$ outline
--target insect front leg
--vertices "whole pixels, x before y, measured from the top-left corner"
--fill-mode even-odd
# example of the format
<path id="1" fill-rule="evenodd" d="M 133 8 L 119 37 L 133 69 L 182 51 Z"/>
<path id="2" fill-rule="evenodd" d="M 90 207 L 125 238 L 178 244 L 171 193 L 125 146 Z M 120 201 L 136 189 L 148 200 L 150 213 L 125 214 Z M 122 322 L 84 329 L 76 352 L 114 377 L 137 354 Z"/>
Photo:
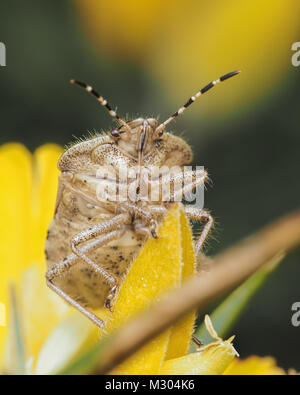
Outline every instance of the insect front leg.
<path id="1" fill-rule="evenodd" d="M 187 215 L 190 219 L 198 221 L 205 222 L 205 225 L 200 235 L 194 244 L 195 254 L 198 262 L 200 261 L 203 255 L 201 251 L 204 244 L 213 226 L 214 221 L 212 215 L 211 217 L 210 213 L 204 210 L 190 206 L 185 206 L 185 211 Z"/>
<path id="2" fill-rule="evenodd" d="M 206 223 L 203 230 L 202 230 L 201 234 L 195 243 L 195 254 L 198 261 L 202 260 L 203 256 L 201 251 L 204 244 L 213 226 L 214 221 L 210 213 L 204 210 L 195 207 L 189 206 L 184 206 L 185 212 L 188 218 L 194 220 L 204 222 Z M 167 208 L 163 206 L 159 206 L 151 205 L 149 208 L 151 212 L 157 215 L 163 215 L 167 212 Z"/>
<path id="3" fill-rule="evenodd" d="M 205 183 L 208 177 L 207 172 L 202 169 L 190 170 L 186 170 L 182 167 L 178 166 L 170 169 L 167 168 L 161 175 L 157 175 L 152 179 L 144 181 L 147 186 L 146 192 L 147 192 L 146 198 L 147 196 L 150 201 L 171 202 L 177 201 L 181 201 L 184 194 L 196 187 Z"/>
<path id="4" fill-rule="evenodd" d="M 185 172 L 184 172 L 181 179 L 183 181 L 183 185 L 175 190 L 174 191 L 173 195 L 171 197 L 172 201 L 177 201 L 181 200 L 184 196 L 186 194 L 201 185 L 204 185 L 208 178 L 208 173 L 204 170 L 190 170 Z"/>

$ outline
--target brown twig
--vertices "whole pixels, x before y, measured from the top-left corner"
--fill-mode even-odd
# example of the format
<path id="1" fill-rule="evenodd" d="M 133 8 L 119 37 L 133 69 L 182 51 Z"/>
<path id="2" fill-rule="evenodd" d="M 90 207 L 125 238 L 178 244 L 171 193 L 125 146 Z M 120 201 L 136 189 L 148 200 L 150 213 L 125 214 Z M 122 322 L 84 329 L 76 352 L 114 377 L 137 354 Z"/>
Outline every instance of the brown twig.
<path id="1" fill-rule="evenodd" d="M 185 282 L 181 288 L 167 295 L 149 311 L 142 314 L 132 320 L 115 334 L 107 349 L 105 356 L 97 366 L 96 373 L 101 374 L 106 373 L 133 353 L 148 341 L 174 323 L 188 312 L 196 308 L 203 307 L 212 300 L 236 286 L 257 270 L 261 266 L 280 252 L 284 251 L 288 252 L 300 244 L 300 210 L 272 224 L 216 257 L 210 271 L 200 276 L 196 276 Z"/>

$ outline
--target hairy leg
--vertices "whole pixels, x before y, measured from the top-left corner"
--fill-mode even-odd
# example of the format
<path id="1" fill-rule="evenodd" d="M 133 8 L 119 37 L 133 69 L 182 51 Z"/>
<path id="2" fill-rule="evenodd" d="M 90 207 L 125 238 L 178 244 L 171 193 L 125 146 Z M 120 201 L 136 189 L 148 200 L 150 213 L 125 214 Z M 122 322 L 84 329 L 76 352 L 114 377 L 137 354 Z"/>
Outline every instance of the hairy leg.
<path id="1" fill-rule="evenodd" d="M 205 225 L 200 235 L 196 241 L 195 242 L 195 252 L 197 259 L 201 259 L 201 252 L 203 245 L 205 242 L 212 228 L 213 224 L 213 219 L 211 215 L 207 211 L 197 208 L 190 206 L 185 206 L 185 211 L 188 217 L 189 218 L 198 221 L 205 222 Z"/>
<path id="2" fill-rule="evenodd" d="M 120 206 L 127 209 L 129 212 L 135 216 L 142 218 L 146 223 L 149 227 L 151 234 L 154 238 L 157 238 L 156 230 L 157 224 L 153 214 L 149 209 L 145 209 L 133 203 L 128 202 L 124 201 L 126 202 L 122 202 Z"/>
<path id="3" fill-rule="evenodd" d="M 105 302 L 105 306 L 110 309 L 111 307 L 111 301 L 115 294 L 116 290 L 118 286 L 118 281 L 116 277 L 91 260 L 84 252 L 78 248 L 79 244 L 86 242 L 91 239 L 93 239 L 114 229 L 125 223 L 129 218 L 128 214 L 124 213 L 116 216 L 113 219 L 102 222 L 93 227 L 81 232 L 72 238 L 71 243 L 71 247 L 73 252 L 80 258 L 90 266 L 108 282 L 109 282 L 111 286 L 111 290 Z"/>
<path id="4" fill-rule="evenodd" d="M 59 277 L 77 263 L 82 260 L 92 267 L 98 273 L 111 283 L 113 292 L 110 293 L 106 302 L 106 306 L 110 309 L 110 301 L 114 295 L 117 284 L 117 280 L 111 274 L 107 272 L 88 258 L 86 254 L 104 245 L 113 240 L 120 238 L 124 233 L 124 229 L 122 225 L 128 217 L 125 213 L 121 215 L 117 216 L 111 220 L 105 221 L 75 236 L 72 240 L 72 244 L 73 254 L 71 254 L 62 261 L 58 263 L 46 272 L 47 285 L 69 303 L 83 313 L 97 325 L 103 328 L 103 322 L 97 317 L 82 306 L 53 283 L 54 278 Z M 84 241 L 88 242 L 80 249 L 76 247 L 76 246 Z"/>
<path id="5" fill-rule="evenodd" d="M 207 173 L 204 169 L 192 170 L 184 170 L 184 168 L 179 167 L 177 168 L 173 168 L 173 171 L 164 173 L 154 179 L 148 180 L 145 183 L 145 189 L 144 194 L 149 201 L 155 201 L 168 202 L 181 201 L 183 197 L 184 193 L 186 193 L 199 185 L 203 185 L 208 177 Z"/>
<path id="6" fill-rule="evenodd" d="M 201 185 L 204 185 L 208 178 L 207 172 L 204 170 L 194 170 L 196 171 L 191 171 L 185 172 L 183 179 L 184 183 L 184 185 L 180 188 L 174 191 L 174 193 L 172 197 L 172 201 L 181 201 L 185 194 L 186 194 L 191 191 L 195 188 Z"/>
<path id="7" fill-rule="evenodd" d="M 70 254 L 65 260 L 57 264 L 46 273 L 46 280 L 49 287 L 66 301 L 82 313 L 88 318 L 101 328 L 104 328 L 104 323 L 94 314 L 89 311 L 84 307 L 80 305 L 77 301 L 72 298 L 61 289 L 54 284 L 53 281 L 55 278 L 59 277 L 78 262 L 80 259 L 76 254 Z M 81 250 L 85 253 L 92 251 L 97 248 L 102 246 L 111 241 L 120 238 L 124 233 L 124 229 L 119 229 L 113 231 L 94 240 L 84 246 Z"/>
<path id="8" fill-rule="evenodd" d="M 46 279 L 47 286 L 73 307 L 83 314 L 88 318 L 95 324 L 100 328 L 103 329 L 105 325 L 103 321 L 94 314 L 89 311 L 72 298 L 66 293 L 52 282 L 52 280 Z"/>

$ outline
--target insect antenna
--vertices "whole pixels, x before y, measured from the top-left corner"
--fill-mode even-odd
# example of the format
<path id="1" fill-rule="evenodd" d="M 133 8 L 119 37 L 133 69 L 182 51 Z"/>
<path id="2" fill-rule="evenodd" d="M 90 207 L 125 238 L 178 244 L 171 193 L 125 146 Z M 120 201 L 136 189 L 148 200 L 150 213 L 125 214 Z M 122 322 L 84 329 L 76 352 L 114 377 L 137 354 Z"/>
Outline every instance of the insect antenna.
<path id="1" fill-rule="evenodd" d="M 158 126 L 155 132 L 155 136 L 158 137 L 162 135 L 163 131 L 168 124 L 173 121 L 176 117 L 180 115 L 194 102 L 202 95 L 215 86 L 217 83 L 222 82 L 240 73 L 240 71 L 234 71 L 222 76 L 222 77 L 216 80 L 211 82 L 199 91 L 193 96 L 180 108 L 170 117 L 168 119 Z"/>
<path id="2" fill-rule="evenodd" d="M 85 83 L 82 82 L 74 79 L 70 80 L 71 84 L 75 84 L 83 88 L 89 93 L 93 96 L 96 97 L 97 101 L 107 110 L 109 114 L 121 124 L 126 130 L 128 138 L 130 133 L 131 133 L 131 129 L 127 123 L 121 118 L 118 115 L 111 107 L 108 103 L 106 99 L 105 99 L 97 92 L 90 86 Z"/>

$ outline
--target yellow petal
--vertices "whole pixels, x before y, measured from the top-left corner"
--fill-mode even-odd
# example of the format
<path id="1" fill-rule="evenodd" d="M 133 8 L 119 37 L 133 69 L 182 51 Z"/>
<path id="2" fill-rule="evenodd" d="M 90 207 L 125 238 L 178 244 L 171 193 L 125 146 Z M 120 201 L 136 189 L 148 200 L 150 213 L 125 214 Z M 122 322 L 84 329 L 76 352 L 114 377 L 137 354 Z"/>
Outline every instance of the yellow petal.
<path id="1" fill-rule="evenodd" d="M 165 359 L 177 358 L 187 354 L 191 339 L 192 334 L 194 329 L 194 325 L 196 316 L 195 312 L 188 314 L 175 325 L 172 328 Z M 180 223 L 181 229 L 181 238 L 182 260 L 183 264 L 182 269 L 182 280 L 183 280 L 194 274 L 195 269 L 194 264 L 195 260 L 192 236 L 192 232 L 190 228 L 190 225 L 182 211 L 181 213 Z"/>
<path id="2" fill-rule="evenodd" d="M 32 367 L 34 367 L 42 346 L 53 329 L 54 329 L 69 310 L 69 306 L 65 303 L 59 297 L 46 287 L 44 275 L 44 270 L 38 265 L 34 265 L 23 272 L 21 284 L 19 288 L 18 299 L 18 304 L 21 321 L 23 338 L 25 346 L 26 360 L 32 360 Z M 15 347 L 15 338 L 9 335 L 5 347 L 6 355 L 4 365 L 6 371 L 12 372 L 14 364 L 15 358 L 12 354 Z"/>
<path id="3" fill-rule="evenodd" d="M 218 375 L 222 374 L 235 358 L 236 352 L 229 340 L 227 341 L 222 341 L 211 345 L 202 351 L 189 354 L 179 358 L 169 360 L 163 363 L 160 374 L 165 375 Z"/>
<path id="4" fill-rule="evenodd" d="M 101 309 L 96 312 L 101 318 L 107 321 L 105 331 L 100 332 L 97 328 L 78 312 L 73 310 L 72 315 L 68 317 L 52 332 L 42 348 L 37 364 L 37 373 L 53 373 L 69 362 L 89 344 L 95 343 L 97 339 L 115 331 L 129 319 L 140 311 L 152 305 L 166 291 L 181 283 L 182 276 L 186 276 L 193 272 L 194 260 L 191 231 L 185 217 L 177 206 L 169 211 L 158 232 L 159 240 L 150 238 L 131 267 L 121 286 L 114 305 L 112 314 L 105 309 Z M 154 339 L 133 356 L 115 369 L 112 373 L 117 374 L 153 374 L 157 373 L 165 357 L 167 352 L 171 329 L 170 329 Z M 176 339 L 182 353 L 187 348 L 193 326 L 194 314 L 190 314 L 179 324 L 182 331 L 175 325 L 173 329 L 172 336 L 175 345 Z"/>
<path id="5" fill-rule="evenodd" d="M 158 77 L 161 89 L 167 93 L 175 108 L 170 106 L 170 111 L 175 111 L 176 107 L 208 82 L 228 72 L 238 69 L 244 70 L 237 80 L 229 82 L 218 88 L 218 92 L 210 92 L 197 108 L 189 112 L 189 117 L 206 117 L 211 122 L 236 110 L 244 111 L 246 106 L 254 102 L 259 106 L 258 99 L 265 100 L 266 95 L 275 96 L 274 91 L 280 93 L 280 87 L 292 71 L 290 59 L 292 55 L 291 44 L 298 40 L 300 2 L 296 0 L 290 0 L 287 7 L 287 0 L 245 0 L 239 2 L 235 0 L 218 1 L 189 0 L 189 6 L 178 0 L 144 0 L 142 8 L 139 0 L 117 0 L 109 1 L 89 0 L 77 0 L 79 16 L 83 22 L 84 28 L 98 48 L 101 54 L 107 53 L 118 59 L 142 63 L 153 74 Z"/>
<path id="6" fill-rule="evenodd" d="M 169 11 L 173 14 L 164 25 L 166 32 L 160 39 L 147 64 L 153 72 L 158 75 L 163 87 L 174 101 L 174 106 L 182 102 L 184 97 L 188 97 L 211 80 L 236 69 L 244 71 L 235 80 L 231 80 L 205 96 L 196 110 L 190 110 L 188 117 L 206 117 L 211 121 L 212 117 L 220 119 L 234 111 L 238 110 L 242 111 L 256 100 L 256 106 L 261 104 L 257 100 L 266 100 L 266 95 L 272 95 L 280 89 L 283 80 L 288 78 L 288 72 L 292 70 L 289 59 L 292 55 L 291 45 L 296 39 L 299 26 L 299 17 L 300 3 L 296 0 L 291 0 L 286 8 L 286 0 L 279 0 L 275 2 L 271 0 L 245 0 L 241 2 L 234 0 L 221 1 L 216 0 L 206 1 L 192 0 L 188 8 L 184 4 Z M 276 41 L 276 51 L 273 50 Z"/>
<path id="7" fill-rule="evenodd" d="M 0 147 L 0 183 L 1 187 L 0 202 L 0 274 L 0 303 L 4 304 L 4 308 L 7 316 L 8 304 L 7 285 L 12 281 L 17 282 L 20 276 L 21 271 L 28 265 L 30 253 L 31 239 L 30 241 L 31 229 L 30 217 L 31 207 L 32 171 L 31 154 L 27 151 L 25 147 L 19 144 L 6 144 Z M 7 331 L 7 327 L 0 326 L 0 363 L 3 356 L 3 346 Z"/>
<path id="8" fill-rule="evenodd" d="M 34 230 L 32 241 L 32 253 L 31 260 L 42 264 L 45 271 L 45 258 L 44 247 L 47 231 L 49 224 L 53 217 L 57 192 L 58 178 L 59 172 L 57 168 L 57 163 L 59 158 L 63 151 L 60 146 L 53 144 L 47 144 L 38 148 L 33 155 L 34 167 L 34 180 L 32 200 L 32 218 Z"/>
<path id="9" fill-rule="evenodd" d="M 252 356 L 244 360 L 235 359 L 232 363 L 224 373 L 226 375 L 284 375 L 285 371 L 277 366 L 274 358 L 270 357 L 264 357 Z"/>
<path id="10" fill-rule="evenodd" d="M 116 0 L 110 1 L 88 0 L 76 0 L 78 12 L 80 18 L 84 24 L 87 31 L 94 42 L 99 48 L 101 52 L 105 52 L 110 55 L 117 56 L 124 59 L 130 58 L 139 61 L 143 59 L 153 41 L 153 37 L 156 32 L 155 27 L 159 28 L 164 22 L 164 17 L 169 9 L 174 0 L 143 0 L 143 6 L 136 0 Z"/>
<path id="11" fill-rule="evenodd" d="M 47 337 L 65 315 L 69 309 L 69 307 L 59 296 L 54 293 L 46 286 L 44 273 L 44 269 L 36 265 L 30 268 L 23 274 L 21 292 L 21 305 L 23 321 L 24 332 L 27 351 L 28 356 L 36 359 L 39 354 L 41 348 Z"/>
<path id="12" fill-rule="evenodd" d="M 0 327 L 5 327 L 7 323 L 6 322 L 6 308 L 4 304 L 5 303 L 0 303 Z"/>
<path id="13" fill-rule="evenodd" d="M 148 307 L 159 299 L 160 295 L 173 288 L 180 285 L 183 273 L 182 267 L 183 253 L 182 246 L 183 234 L 187 233 L 185 241 L 189 239 L 191 242 L 191 231 L 177 206 L 169 211 L 162 225 L 159 230 L 159 239 L 157 240 L 150 238 L 130 269 L 122 286 L 118 295 L 111 320 L 108 321 L 106 330 L 110 333 L 117 329 L 121 325 L 131 316 Z M 173 328 L 173 336 L 170 329 L 151 341 L 134 355 L 115 369 L 112 374 L 156 374 L 166 356 L 170 335 L 172 339 L 172 343 L 177 340 L 180 345 L 181 341 L 181 335 L 183 339 L 183 344 L 180 348 L 185 350 L 189 341 L 193 322 L 190 315 L 187 317 L 188 323 L 181 321 L 178 327 Z M 192 272 L 194 263 L 193 256 L 189 250 L 185 257 L 186 261 L 190 258 L 189 262 L 190 268 L 186 268 L 186 273 Z M 186 333 L 178 332 L 178 328 L 187 329 Z M 181 230 L 181 221 L 186 226 Z"/>
<path id="14" fill-rule="evenodd" d="M 94 324 L 78 312 L 74 311 L 65 317 L 61 323 L 53 331 L 41 349 L 34 373 L 40 375 L 51 374 L 55 374 L 66 365 L 66 363 L 73 359 L 83 351 L 91 347 L 97 340 Z"/>
<path id="15" fill-rule="evenodd" d="M 9 317 L 7 302 L 8 285 L 11 281 L 19 287 L 21 296 L 20 300 L 22 316 L 22 323 L 28 356 L 36 356 L 43 342 L 53 327 L 57 324 L 61 309 L 67 310 L 65 304 L 56 296 L 46 288 L 44 276 L 45 269 L 44 246 L 46 231 L 53 213 L 57 188 L 57 179 L 58 173 L 56 164 L 62 149 L 56 145 L 50 144 L 40 147 L 35 153 L 33 157 L 25 147 L 20 144 L 7 144 L 0 147 L 0 164 L 1 168 L 0 179 L 2 190 L 0 198 L 0 212 L 1 216 L 0 235 L 1 239 L 0 248 L 0 303 L 4 303 L 5 313 Z M 7 335 L 6 328 L 0 327 L 0 359 L 4 349 L 10 349 L 9 343 L 4 348 L 4 340 Z M 34 261 L 40 264 L 40 269 L 36 268 L 28 271 L 23 275 L 21 288 L 21 279 L 24 269 Z"/>

